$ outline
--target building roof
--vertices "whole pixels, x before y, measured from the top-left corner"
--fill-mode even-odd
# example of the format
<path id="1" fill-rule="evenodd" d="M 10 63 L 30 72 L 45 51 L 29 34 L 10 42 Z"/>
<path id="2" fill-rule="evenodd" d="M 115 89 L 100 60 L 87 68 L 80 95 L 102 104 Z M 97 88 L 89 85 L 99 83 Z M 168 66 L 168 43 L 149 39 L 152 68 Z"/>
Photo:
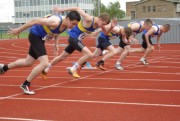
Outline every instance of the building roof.
<path id="1" fill-rule="evenodd" d="M 142 1 L 137 2 L 134 4 L 132 5 L 137 5 L 148 1 L 150 0 L 140 0 Z M 180 2 L 180 0 L 165 0 L 163 1 L 170 2 Z"/>
<path id="2" fill-rule="evenodd" d="M 158 24 L 163 25 L 163 24 L 178 25 L 180 24 L 180 18 L 149 18 L 150 19 L 155 23 Z M 143 19 L 136 19 L 125 21 L 123 21 L 118 23 L 120 26 L 124 26 L 133 21 L 138 21 L 136 22 L 143 21 L 148 18 L 142 18 Z"/>

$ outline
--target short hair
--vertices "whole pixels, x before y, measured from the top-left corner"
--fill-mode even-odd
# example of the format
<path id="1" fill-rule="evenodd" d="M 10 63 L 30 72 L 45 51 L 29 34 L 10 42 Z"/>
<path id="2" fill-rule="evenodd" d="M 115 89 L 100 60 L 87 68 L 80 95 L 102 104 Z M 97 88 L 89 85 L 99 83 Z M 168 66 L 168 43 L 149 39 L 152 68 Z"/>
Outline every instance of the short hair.
<path id="1" fill-rule="evenodd" d="M 170 30 L 170 24 L 166 24 L 162 26 L 167 30 Z"/>
<path id="2" fill-rule="evenodd" d="M 144 24 L 149 25 L 153 25 L 153 23 L 150 19 L 146 19 L 144 22 Z"/>
<path id="3" fill-rule="evenodd" d="M 132 30 L 130 27 L 125 27 L 124 29 L 126 36 L 127 39 L 129 39 L 129 38 L 132 34 L 133 31 Z"/>
<path id="4" fill-rule="evenodd" d="M 106 21 L 108 25 L 110 22 L 110 15 L 108 13 L 104 12 L 105 13 L 101 13 L 99 17 L 100 18 L 104 21 Z"/>
<path id="5" fill-rule="evenodd" d="M 81 19 L 81 18 L 80 14 L 76 11 L 71 11 L 67 14 L 66 18 L 69 17 L 70 21 L 74 21 L 75 20 L 80 21 Z"/>

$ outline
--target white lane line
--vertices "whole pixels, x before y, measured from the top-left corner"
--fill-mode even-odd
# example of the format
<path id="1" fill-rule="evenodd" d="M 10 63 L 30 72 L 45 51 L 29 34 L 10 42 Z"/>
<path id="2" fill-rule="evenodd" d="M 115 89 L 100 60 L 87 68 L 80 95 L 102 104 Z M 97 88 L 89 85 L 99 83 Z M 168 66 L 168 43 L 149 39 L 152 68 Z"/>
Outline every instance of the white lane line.
<path id="1" fill-rule="evenodd" d="M 38 101 L 36 100 L 43 101 L 48 101 L 63 102 L 67 102 L 82 103 L 87 103 L 102 104 L 107 104 L 122 105 L 131 105 L 144 106 L 163 107 L 171 107 L 180 108 L 180 105 L 165 104 L 145 103 L 128 102 L 117 102 L 105 101 L 101 101 L 85 100 L 76 100 L 60 99 L 53 99 L 37 98 L 13 98 L 13 97 L 7 100 L 27 100 Z"/>
<path id="2" fill-rule="evenodd" d="M 34 90 L 40 90 L 48 88 L 55 86 L 64 84 L 76 81 L 90 77 L 95 76 L 109 72 L 114 71 L 112 70 L 116 70 L 114 69 L 106 71 L 105 71 L 98 73 L 83 77 L 78 79 L 74 79 L 67 81 L 59 83 L 54 84 L 40 88 Z M 23 93 L 18 93 L 20 94 L 16 94 L 1 98 L 0 99 L 1 100 L 5 99 L 9 99 L 22 94 Z M 161 57 L 159 57 L 151 60 L 158 60 L 156 59 L 166 58 L 163 56 Z M 128 65 L 125 67 L 134 66 L 132 65 L 136 65 L 139 63 L 135 63 L 135 64 Z"/>
<path id="3" fill-rule="evenodd" d="M 171 79 L 164 80 L 166 79 L 149 79 L 145 78 L 135 79 L 130 78 L 128 79 L 129 78 L 124 79 L 118 78 L 98 78 L 100 77 L 96 78 L 91 78 L 87 77 L 86 80 L 97 80 L 95 81 L 102 80 L 112 80 L 113 82 L 113 80 L 128 81 L 138 81 L 136 80 L 140 81 L 144 81 L 155 82 L 180 82 L 180 80 L 179 79 L 175 80 Z M 60 77 L 53 76 L 49 76 L 51 77 L 47 77 L 48 79 L 44 82 L 49 81 L 51 80 L 49 79 L 72 79 L 72 77 L 68 77 L 70 76 L 66 77 L 58 76 Z M 9 78 L 24 78 L 28 76 L 4 76 L 2 77 Z M 41 77 L 36 77 L 39 78 L 43 78 Z"/>
<path id="4" fill-rule="evenodd" d="M 50 88 L 60 88 L 75 89 L 91 89 L 95 90 L 93 89 L 100 90 L 116 90 L 121 91 L 121 90 L 125 91 L 123 90 L 130 91 L 142 91 L 157 92 L 180 92 L 180 90 L 176 90 L 172 89 L 173 90 L 167 89 L 154 89 L 140 88 L 116 88 L 102 87 L 83 87 L 69 86 L 53 86 Z M 0 86 L 11 87 L 17 87 L 20 85 L 12 85 L 0 84 Z M 33 85 L 33 87 L 35 87 L 40 88 L 45 86 L 43 86 Z"/>
<path id="5" fill-rule="evenodd" d="M 0 119 L 5 120 L 14 120 L 18 121 L 16 120 L 23 121 L 54 121 L 52 120 L 47 120 L 33 119 L 22 118 L 18 118 L 6 117 L 0 117 Z"/>

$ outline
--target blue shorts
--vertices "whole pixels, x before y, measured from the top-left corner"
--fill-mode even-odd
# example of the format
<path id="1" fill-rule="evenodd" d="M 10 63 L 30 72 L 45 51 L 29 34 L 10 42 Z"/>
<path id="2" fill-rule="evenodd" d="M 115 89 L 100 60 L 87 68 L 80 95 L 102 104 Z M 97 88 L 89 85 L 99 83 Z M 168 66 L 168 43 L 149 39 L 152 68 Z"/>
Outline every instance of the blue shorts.
<path id="1" fill-rule="evenodd" d="M 76 38 L 72 38 L 70 35 L 68 40 L 69 44 L 65 49 L 66 52 L 70 54 L 74 52 L 76 50 L 80 52 L 82 51 L 82 49 L 86 46 L 82 43 L 83 42 L 79 40 Z"/>
<path id="2" fill-rule="evenodd" d="M 125 46 L 130 45 L 125 43 L 124 43 L 121 36 L 118 38 L 120 39 L 119 46 L 120 47 L 124 49 Z"/>
<path id="3" fill-rule="evenodd" d="M 99 48 L 103 51 L 104 49 L 108 49 L 106 48 L 110 46 L 111 45 L 112 45 L 109 41 L 108 39 L 102 37 L 98 37 L 98 43 L 97 48 Z"/>
<path id="4" fill-rule="evenodd" d="M 46 49 L 44 43 L 45 41 L 42 40 L 42 37 L 35 35 L 34 34 L 30 32 L 29 37 L 30 46 L 29 51 L 29 55 L 33 57 L 34 59 L 38 59 L 40 56 L 47 55 Z"/>
<path id="5" fill-rule="evenodd" d="M 142 35 L 143 43 L 142 41 L 142 46 L 145 50 L 147 47 L 147 43 L 145 38 L 145 34 Z M 150 35 L 149 37 L 149 42 L 152 46 L 153 45 L 151 39 Z"/>

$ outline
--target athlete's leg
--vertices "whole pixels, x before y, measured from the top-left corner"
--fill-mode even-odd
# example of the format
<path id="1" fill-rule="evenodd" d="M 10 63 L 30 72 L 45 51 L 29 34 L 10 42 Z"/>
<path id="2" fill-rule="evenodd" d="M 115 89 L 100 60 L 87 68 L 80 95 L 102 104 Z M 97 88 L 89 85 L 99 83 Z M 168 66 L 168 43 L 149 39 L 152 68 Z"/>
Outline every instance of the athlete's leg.
<path id="1" fill-rule="evenodd" d="M 2 67 L 3 73 L 4 73 L 10 69 L 22 67 L 25 67 L 33 65 L 33 64 L 36 60 L 32 57 L 29 55 L 24 59 L 19 59 L 15 61 L 8 64 L 9 65 L 5 65 Z"/>
<path id="2" fill-rule="evenodd" d="M 105 61 L 115 55 L 116 55 L 117 52 L 113 45 L 111 45 L 107 47 L 108 52 L 109 51 L 102 59 L 104 61 Z"/>
<path id="3" fill-rule="evenodd" d="M 44 69 L 44 73 L 48 73 L 48 72 L 52 67 L 53 66 L 62 61 L 66 59 L 70 54 L 65 51 L 64 50 L 61 54 L 61 55 L 55 57 L 48 65 L 48 67 L 46 67 L 45 71 Z"/>
<path id="4" fill-rule="evenodd" d="M 27 81 L 30 82 L 35 78 L 47 67 L 49 62 L 48 57 L 49 56 L 45 55 L 38 58 L 38 59 L 40 63 L 36 66 L 35 66 L 27 78 Z"/>

